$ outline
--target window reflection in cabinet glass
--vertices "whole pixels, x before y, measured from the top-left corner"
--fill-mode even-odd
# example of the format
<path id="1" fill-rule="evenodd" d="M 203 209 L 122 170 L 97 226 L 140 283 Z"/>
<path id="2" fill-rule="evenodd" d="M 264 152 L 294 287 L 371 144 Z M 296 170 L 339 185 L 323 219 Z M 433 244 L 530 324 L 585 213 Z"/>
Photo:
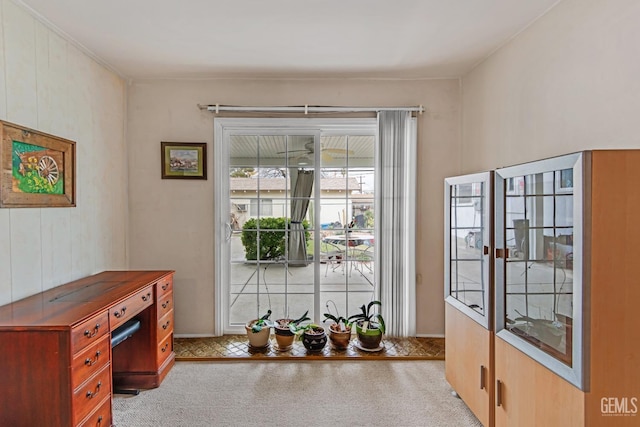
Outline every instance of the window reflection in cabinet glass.
<path id="1" fill-rule="evenodd" d="M 450 252 L 449 256 L 450 264 L 450 273 L 449 294 L 456 299 L 475 311 L 484 315 L 486 309 L 485 304 L 485 291 L 486 263 L 483 258 L 483 246 L 487 243 L 482 241 L 486 233 L 486 219 L 484 215 L 486 211 L 486 182 L 475 182 L 454 185 L 450 187 L 449 209 L 450 217 Z"/>
<path id="2" fill-rule="evenodd" d="M 569 366 L 572 362 L 572 325 L 573 309 L 572 305 L 573 287 L 573 183 L 572 168 L 510 178 L 505 189 L 505 243 L 507 250 L 505 288 L 505 321 L 507 329 Z"/>

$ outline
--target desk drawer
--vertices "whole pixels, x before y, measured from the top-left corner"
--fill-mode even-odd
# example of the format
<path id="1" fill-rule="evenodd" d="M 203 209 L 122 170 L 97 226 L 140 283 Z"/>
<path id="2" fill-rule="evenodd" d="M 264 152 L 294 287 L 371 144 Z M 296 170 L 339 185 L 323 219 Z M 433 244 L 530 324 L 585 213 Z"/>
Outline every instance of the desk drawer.
<path id="1" fill-rule="evenodd" d="M 112 425 L 111 398 L 105 399 L 98 409 L 82 422 L 78 427 L 109 427 Z"/>
<path id="2" fill-rule="evenodd" d="M 172 291 L 173 287 L 173 275 L 170 275 L 162 279 L 157 282 L 156 292 L 158 300 L 159 302 L 162 297 L 162 296 L 167 293 Z"/>
<path id="3" fill-rule="evenodd" d="M 173 311 L 171 311 L 158 320 L 157 327 L 157 340 L 158 342 L 162 341 L 165 337 L 173 331 Z"/>
<path id="4" fill-rule="evenodd" d="M 79 386 L 87 379 L 93 375 L 109 363 L 110 341 L 110 336 L 107 334 L 101 338 L 96 344 L 86 348 L 78 354 L 74 355 L 72 363 L 72 389 L 74 390 Z"/>
<path id="5" fill-rule="evenodd" d="M 147 307 L 153 304 L 153 293 L 152 286 L 148 286 L 120 303 L 115 305 L 109 309 L 110 329 L 114 330 L 126 321 L 130 319 Z"/>
<path id="6" fill-rule="evenodd" d="M 173 309 L 173 293 L 169 292 L 164 295 L 158 299 L 157 306 L 157 318 L 159 319 L 171 310 Z"/>
<path id="7" fill-rule="evenodd" d="M 76 353 L 90 344 L 96 342 L 103 336 L 109 332 L 109 327 L 108 323 L 109 319 L 107 310 L 101 313 L 75 327 L 73 327 L 71 332 L 72 338 L 72 353 Z"/>
<path id="8" fill-rule="evenodd" d="M 104 398 L 111 395 L 111 378 L 109 366 L 108 364 L 98 374 L 91 378 L 74 392 L 73 399 L 74 424 L 78 424 L 101 403 Z"/>
<path id="9" fill-rule="evenodd" d="M 157 353 L 158 367 L 160 367 L 173 351 L 173 334 L 169 334 L 157 347 Z"/>

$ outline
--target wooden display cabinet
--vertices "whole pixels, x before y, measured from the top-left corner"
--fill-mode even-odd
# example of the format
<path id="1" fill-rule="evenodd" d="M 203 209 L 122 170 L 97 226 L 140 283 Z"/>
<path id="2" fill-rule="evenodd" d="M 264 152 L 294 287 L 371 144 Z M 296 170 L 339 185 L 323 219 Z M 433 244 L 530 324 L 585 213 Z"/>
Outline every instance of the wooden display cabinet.
<path id="1" fill-rule="evenodd" d="M 492 270 L 492 172 L 450 177 L 445 180 L 445 317 L 445 330 L 447 353 L 445 364 L 446 379 L 458 395 L 486 427 L 493 424 L 493 385 Z"/>
<path id="2" fill-rule="evenodd" d="M 495 426 L 640 426 L 640 365 L 637 358 L 640 353 L 640 287 L 635 263 L 640 257 L 640 150 L 592 150 L 495 170 L 495 283 L 496 287 L 495 320 Z"/>

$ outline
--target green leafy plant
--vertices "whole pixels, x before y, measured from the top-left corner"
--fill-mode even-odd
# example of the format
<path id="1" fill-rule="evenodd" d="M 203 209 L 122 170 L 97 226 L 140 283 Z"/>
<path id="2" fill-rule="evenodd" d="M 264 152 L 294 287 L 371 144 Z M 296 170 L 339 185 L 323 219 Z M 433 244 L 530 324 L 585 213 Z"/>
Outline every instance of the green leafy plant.
<path id="1" fill-rule="evenodd" d="M 308 309 L 303 315 L 298 318 L 294 320 L 288 319 L 278 319 L 275 324 L 281 328 L 288 328 L 292 333 L 296 334 L 298 330 L 303 327 L 299 324 L 305 321 L 312 320 L 308 316 Z"/>
<path id="2" fill-rule="evenodd" d="M 272 327 L 272 323 L 269 320 L 270 315 L 271 317 L 272 312 L 269 308 L 268 312 L 251 325 L 251 329 L 253 333 L 257 333 L 261 331 L 264 327 Z"/>
<path id="3" fill-rule="evenodd" d="M 385 323 L 383 318 L 381 314 L 377 312 L 374 312 L 372 308 L 375 306 L 381 307 L 381 302 L 376 300 L 369 302 L 365 307 L 364 303 L 360 308 L 362 312 L 348 317 L 348 321 L 352 321 L 354 323 L 359 322 L 368 323 L 364 326 L 367 328 L 371 327 L 379 329 L 381 333 L 385 333 Z"/>
<path id="4" fill-rule="evenodd" d="M 301 330 L 305 328 L 299 324 L 305 321 L 312 320 L 307 316 L 308 314 L 308 309 L 303 315 L 296 319 L 288 323 L 289 328 L 293 333 L 297 333 L 298 330 Z"/>
<path id="5" fill-rule="evenodd" d="M 241 238 L 242 243 L 244 247 L 247 260 L 258 260 L 258 231 L 260 238 L 259 260 L 266 260 L 275 259 L 285 255 L 287 246 L 286 231 L 289 228 L 290 220 L 283 217 L 265 217 L 260 219 L 252 218 L 244 223 Z M 305 230 L 305 240 L 310 239 L 310 234 L 307 230 L 309 226 L 308 220 L 304 220 L 302 224 Z"/>
<path id="6" fill-rule="evenodd" d="M 302 340 L 305 332 L 308 334 L 320 334 L 325 333 L 324 328 L 317 324 L 311 323 L 309 324 L 296 326 L 295 330 L 295 334 L 297 335 L 299 340 Z"/>
<path id="7" fill-rule="evenodd" d="M 374 214 L 372 210 L 368 210 L 364 213 L 365 219 L 365 227 L 368 228 L 373 228 L 374 226 Z"/>
<path id="8" fill-rule="evenodd" d="M 333 314 L 329 313 L 324 313 L 324 318 L 323 323 L 328 321 L 329 320 L 333 321 L 337 326 L 338 327 L 338 331 L 346 331 L 346 330 L 351 328 L 352 322 L 342 316 L 334 316 Z"/>

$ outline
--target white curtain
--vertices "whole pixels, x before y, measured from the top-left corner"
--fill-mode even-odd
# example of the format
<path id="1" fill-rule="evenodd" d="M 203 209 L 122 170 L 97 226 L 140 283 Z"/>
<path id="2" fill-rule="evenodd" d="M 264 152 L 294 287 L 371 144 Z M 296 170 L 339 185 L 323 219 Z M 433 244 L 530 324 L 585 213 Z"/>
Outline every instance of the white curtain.
<path id="1" fill-rule="evenodd" d="M 386 333 L 390 336 L 406 337 L 415 335 L 415 226 L 416 218 L 415 209 L 416 187 L 416 124 L 410 113 L 405 111 L 383 111 L 378 113 L 379 139 L 378 143 L 376 191 L 378 192 L 378 205 L 376 209 L 376 223 L 378 227 L 379 236 L 376 240 L 376 274 L 378 278 L 380 300 L 382 304 L 381 312 L 386 322 Z"/>

